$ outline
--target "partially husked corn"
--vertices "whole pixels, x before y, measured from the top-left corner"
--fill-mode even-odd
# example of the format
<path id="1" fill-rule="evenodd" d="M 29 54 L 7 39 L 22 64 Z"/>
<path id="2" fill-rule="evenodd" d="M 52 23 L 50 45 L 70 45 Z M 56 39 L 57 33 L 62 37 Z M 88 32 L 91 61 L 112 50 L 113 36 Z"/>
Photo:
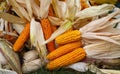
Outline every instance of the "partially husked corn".
<path id="1" fill-rule="evenodd" d="M 71 52 L 56 59 L 52 61 L 51 61 L 47 64 L 47 68 L 50 70 L 57 69 L 55 68 L 60 68 L 74 63 L 82 60 L 85 58 L 86 54 L 85 50 L 82 48 L 79 48 L 75 49 L 75 50 Z"/>
<path id="2" fill-rule="evenodd" d="M 59 57 L 72 51 L 75 50 L 75 49 L 80 47 L 81 45 L 82 47 L 82 42 L 78 41 L 76 42 L 70 43 L 62 46 L 58 48 L 52 52 L 47 55 L 47 59 L 51 60 L 55 59 Z"/>
<path id="3" fill-rule="evenodd" d="M 81 34 L 79 30 L 75 30 L 68 32 L 61 35 L 56 38 L 55 40 L 57 44 L 64 44 L 76 41 L 79 41 L 81 38 Z"/>

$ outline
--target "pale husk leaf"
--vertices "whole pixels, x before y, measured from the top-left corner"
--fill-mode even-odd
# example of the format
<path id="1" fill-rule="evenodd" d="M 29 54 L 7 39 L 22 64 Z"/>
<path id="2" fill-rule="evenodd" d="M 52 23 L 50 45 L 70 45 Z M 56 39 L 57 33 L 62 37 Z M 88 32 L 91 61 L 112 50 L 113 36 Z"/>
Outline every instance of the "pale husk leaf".
<path id="1" fill-rule="evenodd" d="M 35 17 L 39 18 L 39 11 L 40 7 L 38 6 L 34 0 L 31 0 L 32 5 L 32 9 L 33 13 L 35 16 Z"/>
<path id="2" fill-rule="evenodd" d="M 105 33 L 104 31 L 103 35 L 96 32 L 98 30 L 96 29 L 104 28 L 110 25 L 112 25 L 117 22 L 120 22 L 120 20 L 119 19 L 111 22 L 108 22 L 110 19 L 119 13 L 119 9 L 116 9 L 116 11 L 112 13 L 107 16 L 100 19 L 98 19 L 89 23 L 81 28 L 80 29 L 81 34 L 82 32 L 82 36 L 83 38 L 94 39 L 99 39 L 107 41 L 120 45 L 120 43 L 116 41 L 115 42 L 112 38 L 111 40 L 109 36 L 105 36 L 106 33 L 106 35 L 109 34 L 113 34 L 109 32 L 109 31 Z"/>
<path id="3" fill-rule="evenodd" d="M 62 15 L 61 9 L 60 11 L 59 0 L 52 0 L 52 5 L 54 10 L 57 17 L 62 18 L 61 14 Z"/>
<path id="4" fill-rule="evenodd" d="M 36 47 L 37 51 L 38 51 L 40 59 L 42 59 L 43 62 L 45 62 L 47 53 L 46 45 L 44 44 L 43 44 L 45 40 L 44 37 L 41 25 L 38 21 L 37 23 L 33 18 L 31 22 L 30 25 L 31 23 L 30 30 L 30 36 L 31 44 Z"/>
<path id="5" fill-rule="evenodd" d="M 32 5 L 30 4 L 32 4 L 31 0 L 25 0 L 26 4 L 27 11 L 29 15 L 30 19 L 31 18 L 33 17 L 32 13 L 33 13 L 32 9 Z"/>
<path id="6" fill-rule="evenodd" d="M 92 6 L 81 11 L 77 13 L 76 12 L 75 20 L 76 18 L 75 22 L 78 22 L 82 19 L 88 18 L 96 16 L 101 15 L 108 13 L 108 11 L 111 11 L 114 7 L 114 5 L 108 4 L 105 4 L 97 6 Z"/>
<path id="7" fill-rule="evenodd" d="M 44 18 L 46 18 L 48 16 L 49 8 L 51 1 L 52 0 L 40 0 L 40 6 L 39 17 Z"/>
<path id="8" fill-rule="evenodd" d="M 49 16 L 48 19 L 50 20 L 51 24 L 56 26 L 60 26 L 64 21 L 63 21 L 59 18 L 51 16 Z"/>
<path id="9" fill-rule="evenodd" d="M 96 41 L 96 43 L 90 44 L 85 46 L 84 48 L 86 52 L 88 57 L 90 57 L 100 59 L 107 59 L 120 58 L 120 53 L 119 55 L 120 51 L 120 48 L 119 50 L 120 46 L 118 45 L 110 42 L 104 41 Z M 117 41 L 120 42 L 120 35 L 116 35 L 118 36 L 113 36 L 110 38 Z"/>
<path id="10" fill-rule="evenodd" d="M 27 21 L 21 18 L 8 13 L 2 12 L 0 12 L 0 17 L 9 22 L 19 24 L 25 24 L 26 22 Z"/>
<path id="11" fill-rule="evenodd" d="M 0 74 L 18 74 L 14 71 L 4 69 L 0 69 Z"/>
<path id="12" fill-rule="evenodd" d="M 10 44 L 6 41 L 1 39 L 0 42 L 0 47 L 2 52 L 4 56 L 8 62 L 8 63 L 12 69 L 18 73 L 18 74 L 22 74 L 20 63 L 19 57 L 18 56 L 13 50 Z"/>
<path id="13" fill-rule="evenodd" d="M 120 70 L 116 70 L 108 69 L 100 69 L 101 71 L 107 74 L 120 74 Z"/>
<path id="14" fill-rule="evenodd" d="M 81 1 L 79 0 L 66 0 L 66 2 L 68 10 L 68 20 L 69 18 L 72 22 L 73 21 L 78 8 L 77 9 L 77 4 Z"/>
<path id="15" fill-rule="evenodd" d="M 17 32 L 18 33 L 20 34 L 23 30 L 24 28 L 24 26 L 19 24 L 14 24 L 12 25 L 13 27 Z"/>
<path id="16" fill-rule="evenodd" d="M 42 60 L 40 59 L 36 59 L 31 61 L 27 63 L 25 63 L 23 64 L 22 69 L 23 73 L 27 73 L 38 70 L 38 69 L 42 67 Z"/>
<path id="17" fill-rule="evenodd" d="M 22 18 L 26 18 L 29 22 L 30 20 L 30 18 L 27 11 L 23 8 L 25 7 L 20 6 L 16 1 L 17 0 L 9 0 L 9 4 L 10 3 L 17 14 L 18 15 Z"/>

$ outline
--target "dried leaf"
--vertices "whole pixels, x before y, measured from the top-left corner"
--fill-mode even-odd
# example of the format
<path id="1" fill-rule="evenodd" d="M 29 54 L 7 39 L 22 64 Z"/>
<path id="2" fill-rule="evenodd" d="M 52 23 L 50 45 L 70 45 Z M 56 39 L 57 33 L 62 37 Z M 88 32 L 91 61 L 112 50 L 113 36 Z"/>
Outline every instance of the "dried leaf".
<path id="1" fill-rule="evenodd" d="M 4 69 L 0 69 L 0 74 L 18 74 L 14 71 Z"/>
<path id="2" fill-rule="evenodd" d="M 96 43 L 90 44 L 85 46 L 84 48 L 86 52 L 88 57 L 90 57 L 100 59 L 108 59 L 119 58 L 120 56 L 119 52 L 120 54 L 120 48 L 119 50 L 120 46 L 119 45 L 105 41 L 96 41 Z M 110 38 L 116 41 L 120 42 L 120 35 L 116 35 L 118 36 L 113 36 Z"/>
<path id="3" fill-rule="evenodd" d="M 105 4 L 97 6 L 92 6 L 81 11 L 77 13 L 75 17 L 76 21 L 74 22 L 78 22 L 82 19 L 88 18 L 100 15 L 108 13 L 108 11 L 111 11 L 114 7 L 114 5 L 108 4 Z"/>
<path id="4" fill-rule="evenodd" d="M 77 2 L 80 2 L 77 0 L 66 0 L 66 2 L 68 9 L 68 20 L 69 18 L 72 22 L 73 21 L 78 8 L 77 7 Z"/>
<path id="5" fill-rule="evenodd" d="M 30 39 L 33 46 L 35 46 L 39 54 L 40 59 L 42 59 L 42 60 L 45 64 L 47 52 L 46 46 L 47 45 L 43 44 L 45 40 L 44 37 L 41 25 L 38 21 L 37 23 L 33 18 L 31 22 L 30 25 L 31 23 L 30 32 Z"/>
<path id="6" fill-rule="evenodd" d="M 63 17 L 61 17 L 62 13 L 60 10 L 59 4 L 59 0 L 52 0 L 52 5 L 54 10 L 57 17 L 61 18 Z"/>
<path id="7" fill-rule="evenodd" d="M 1 39 L 0 42 L 0 47 L 2 52 L 4 56 L 8 62 L 8 63 L 12 69 L 18 73 L 18 74 L 22 74 L 21 68 L 20 65 L 20 61 L 18 56 L 13 50 L 10 44 L 11 43 L 9 43 L 6 41 Z"/>
<path id="8" fill-rule="evenodd" d="M 39 16 L 42 18 L 46 18 L 48 16 L 49 6 L 50 6 L 51 0 L 40 0 L 40 7 Z"/>
<path id="9" fill-rule="evenodd" d="M 50 21 L 52 25 L 60 26 L 64 21 L 63 21 L 60 19 L 56 17 L 49 16 L 48 18 Z"/>
<path id="10" fill-rule="evenodd" d="M 25 0 L 28 13 L 31 19 L 33 17 L 32 14 L 33 13 L 32 8 L 32 7 L 31 3 L 32 5 L 31 0 Z"/>
<path id="11" fill-rule="evenodd" d="M 30 18 L 27 11 L 21 6 L 15 1 L 17 0 L 8 0 L 11 5 L 12 5 L 14 10 L 15 10 L 16 14 L 17 14 L 22 18 L 26 18 L 29 22 L 30 20 Z"/>
<path id="12" fill-rule="evenodd" d="M 2 12 L 0 12 L 0 17 L 9 22 L 14 23 L 21 24 L 25 24 L 26 22 L 27 21 L 23 19 L 16 16 L 12 15 L 8 13 Z"/>

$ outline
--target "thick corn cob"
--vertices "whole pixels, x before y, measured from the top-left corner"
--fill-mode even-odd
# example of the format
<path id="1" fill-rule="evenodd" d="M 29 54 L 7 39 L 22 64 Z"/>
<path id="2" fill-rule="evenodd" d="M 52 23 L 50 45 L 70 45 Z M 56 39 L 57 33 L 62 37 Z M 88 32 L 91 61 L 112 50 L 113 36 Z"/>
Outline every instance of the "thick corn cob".
<path id="1" fill-rule="evenodd" d="M 72 51 L 75 50 L 75 49 L 80 47 L 81 45 L 82 47 L 82 44 L 79 40 L 78 42 L 70 43 L 62 46 L 58 48 L 52 52 L 47 55 L 47 59 L 51 60 L 55 59 L 59 57 Z"/>
<path id="2" fill-rule="evenodd" d="M 57 37 L 55 40 L 57 44 L 64 44 L 76 41 L 80 40 L 81 39 L 80 35 L 81 37 L 81 34 L 79 30 L 73 30 L 75 31 L 71 31 L 63 34 Z"/>
<path id="3" fill-rule="evenodd" d="M 71 52 L 56 59 L 48 63 L 47 66 L 48 69 L 51 70 L 62 67 L 72 64 L 76 62 L 80 61 L 85 58 L 86 54 L 83 48 L 79 48 L 75 49 L 75 50 Z"/>

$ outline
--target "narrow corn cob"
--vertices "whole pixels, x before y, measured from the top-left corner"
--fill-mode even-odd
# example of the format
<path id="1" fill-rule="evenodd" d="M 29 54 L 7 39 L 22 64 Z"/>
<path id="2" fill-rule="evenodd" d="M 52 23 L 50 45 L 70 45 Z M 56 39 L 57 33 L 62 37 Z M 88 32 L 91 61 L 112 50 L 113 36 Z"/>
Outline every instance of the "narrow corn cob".
<path id="1" fill-rule="evenodd" d="M 45 19 L 41 19 L 41 25 L 43 30 L 44 36 L 46 40 L 51 36 L 52 32 L 51 25 L 50 21 L 46 18 Z M 47 46 L 49 52 L 51 52 L 55 50 L 55 46 L 54 41 L 52 41 L 48 43 Z"/>
<path id="2" fill-rule="evenodd" d="M 61 35 L 56 38 L 55 40 L 57 44 L 64 44 L 76 41 L 80 40 L 82 38 L 80 36 L 81 34 L 79 30 L 74 30 L 69 32 L 68 32 Z"/>
<path id="3" fill-rule="evenodd" d="M 85 58 L 86 54 L 83 48 L 79 48 L 75 49 L 75 50 L 71 52 L 56 59 L 48 63 L 47 66 L 48 69 L 51 70 L 62 67 L 72 64 L 76 62 L 80 61 Z"/>
<path id="4" fill-rule="evenodd" d="M 30 23 L 27 23 L 25 26 L 25 27 L 21 33 L 16 41 L 13 46 L 14 51 L 19 52 L 17 51 L 21 51 L 20 50 L 29 37 L 30 31 Z"/>
<path id="5" fill-rule="evenodd" d="M 47 55 L 47 59 L 51 60 L 55 59 L 59 57 L 72 51 L 75 49 L 80 47 L 81 45 L 82 47 L 82 44 L 79 40 L 78 42 L 70 43 L 62 46 L 58 48 L 52 52 Z"/>

